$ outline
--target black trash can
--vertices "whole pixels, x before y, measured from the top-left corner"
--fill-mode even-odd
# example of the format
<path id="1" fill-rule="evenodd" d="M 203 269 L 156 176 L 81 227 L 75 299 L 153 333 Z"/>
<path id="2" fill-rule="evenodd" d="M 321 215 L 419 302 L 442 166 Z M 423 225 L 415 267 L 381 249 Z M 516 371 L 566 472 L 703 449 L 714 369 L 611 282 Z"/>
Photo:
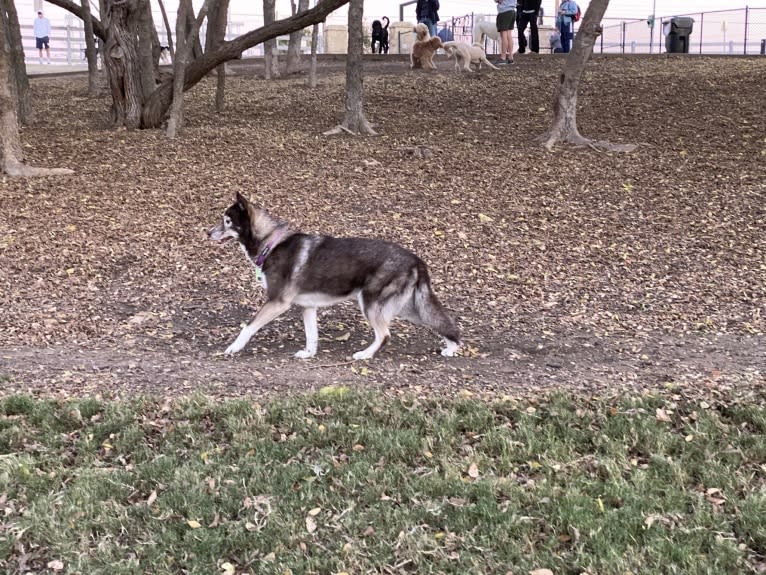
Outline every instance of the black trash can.
<path id="1" fill-rule="evenodd" d="M 667 53 L 688 53 L 690 36 L 693 28 L 694 19 L 690 17 L 673 17 L 670 21 L 665 41 L 666 49 Z"/>

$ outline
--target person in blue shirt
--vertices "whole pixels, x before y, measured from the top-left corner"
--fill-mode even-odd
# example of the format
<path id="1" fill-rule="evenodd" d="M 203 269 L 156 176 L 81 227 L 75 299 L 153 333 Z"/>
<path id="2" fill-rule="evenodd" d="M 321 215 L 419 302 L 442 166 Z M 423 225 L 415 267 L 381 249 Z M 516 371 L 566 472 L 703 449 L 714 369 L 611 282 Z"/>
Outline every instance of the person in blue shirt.
<path id="1" fill-rule="evenodd" d="M 424 23 L 429 29 L 430 36 L 436 36 L 437 33 L 436 28 L 439 18 L 438 11 L 440 7 L 439 0 L 417 0 L 416 7 L 416 18 L 418 23 Z"/>
<path id="2" fill-rule="evenodd" d="M 578 7 L 575 1 L 571 0 L 565 0 L 560 3 L 558 14 L 558 26 L 561 37 L 562 51 L 569 54 L 573 37 L 574 16 L 577 14 Z"/>
<path id="3" fill-rule="evenodd" d="M 33 29 L 36 40 L 36 47 L 39 52 L 39 63 L 43 65 L 43 47 L 46 53 L 47 63 L 51 64 L 50 57 L 49 38 L 51 31 L 51 26 L 49 20 L 43 16 L 42 11 L 38 11 L 38 16 L 34 23 Z"/>
<path id="4" fill-rule="evenodd" d="M 512 32 L 516 18 L 516 0 L 496 0 L 498 13 L 496 19 L 496 25 L 500 38 L 500 59 L 495 63 L 498 65 L 507 65 L 513 63 L 513 49 L 514 49 Z"/>

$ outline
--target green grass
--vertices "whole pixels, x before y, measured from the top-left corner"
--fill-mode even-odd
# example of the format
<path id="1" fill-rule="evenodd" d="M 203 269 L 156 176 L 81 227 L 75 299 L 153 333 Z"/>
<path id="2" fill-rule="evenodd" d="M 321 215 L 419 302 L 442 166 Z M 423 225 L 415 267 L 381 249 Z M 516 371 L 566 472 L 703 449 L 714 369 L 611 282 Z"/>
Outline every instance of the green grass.
<path id="1" fill-rule="evenodd" d="M 217 402 L 197 397 L 162 405 L 143 398 L 131 403 L 102 403 L 92 400 L 57 402 L 16 395 L 0 401 L 0 572 L 49 572 L 95 574 L 332 574 L 393 573 L 518 574 L 545 567 L 557 574 L 752 573 L 763 566 L 766 549 L 766 413 L 761 404 L 698 405 L 656 396 L 597 400 L 558 396 L 537 404 L 451 400 L 395 399 L 332 391 L 259 405 L 248 401 Z"/>

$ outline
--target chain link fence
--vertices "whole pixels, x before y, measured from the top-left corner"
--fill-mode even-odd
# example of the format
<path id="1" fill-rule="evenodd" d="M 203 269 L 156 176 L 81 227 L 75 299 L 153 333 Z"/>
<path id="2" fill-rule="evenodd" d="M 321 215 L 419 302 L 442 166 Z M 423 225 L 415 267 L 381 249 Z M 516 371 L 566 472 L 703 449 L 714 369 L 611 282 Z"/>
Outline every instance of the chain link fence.
<path id="1" fill-rule="evenodd" d="M 689 53 L 745 55 L 762 54 L 766 51 L 766 8 L 747 8 L 677 15 L 690 17 L 695 21 L 689 39 Z M 621 19 L 607 19 L 603 21 L 603 33 L 597 41 L 594 51 L 600 53 L 645 54 L 666 52 L 666 38 L 672 16 L 656 19 L 652 28 L 645 18 Z M 439 23 L 438 29 L 448 29 L 453 35 L 455 40 L 472 43 L 474 23 L 483 20 L 494 23 L 494 15 L 470 14 Z M 489 54 L 495 52 L 495 41 L 485 38 L 485 48 Z"/>
<path id="2" fill-rule="evenodd" d="M 748 8 L 695 13 L 679 15 L 693 18 L 693 28 L 689 38 L 689 53 L 708 54 L 752 55 L 764 53 L 766 42 L 766 8 Z M 596 44 L 595 51 L 602 53 L 663 53 L 667 51 L 665 41 L 671 17 L 663 17 L 656 20 L 652 29 L 646 19 L 629 19 L 614 23 L 605 22 L 602 35 Z"/>

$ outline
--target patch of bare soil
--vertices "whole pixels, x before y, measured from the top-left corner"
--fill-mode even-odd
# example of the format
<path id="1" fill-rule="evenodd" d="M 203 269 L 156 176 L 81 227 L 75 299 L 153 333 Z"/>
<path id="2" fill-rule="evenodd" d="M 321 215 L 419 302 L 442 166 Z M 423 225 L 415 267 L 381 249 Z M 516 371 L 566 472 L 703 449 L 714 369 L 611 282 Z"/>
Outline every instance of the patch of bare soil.
<path id="1" fill-rule="evenodd" d="M 160 131 L 116 132 L 107 128 L 109 97 L 85 98 L 86 77 L 33 79 L 36 120 L 21 133 L 30 164 L 76 168 L 75 176 L 24 180 L 3 179 L 0 196 L 0 393 L 124 396 L 140 393 L 175 395 L 196 391 L 223 396 L 283 394 L 330 384 L 451 394 L 461 392 L 518 396 L 557 388 L 587 393 L 683 385 L 691 389 L 763 386 L 766 367 L 766 126 L 762 96 L 766 91 L 766 58 L 593 57 L 579 97 L 579 128 L 588 137 L 640 145 L 634 154 L 612 154 L 561 146 L 550 154 L 533 141 L 550 123 L 552 97 L 563 59 L 529 55 L 502 72 L 453 73 L 451 61 L 440 60 L 437 73 L 411 72 L 401 59 L 366 61 L 366 107 L 379 137 L 322 137 L 342 117 L 343 67 L 324 65 L 317 90 L 307 89 L 303 76 L 267 82 L 242 63 L 228 83 L 226 112 L 214 113 L 214 77 L 188 92 L 185 136 L 169 142 Z M 392 343 L 371 362 L 350 362 L 350 355 L 370 342 L 371 332 L 350 303 L 320 313 L 320 354 L 308 362 L 291 357 L 303 344 L 302 322 L 296 309 L 271 324 L 235 359 L 220 355 L 263 299 L 251 269 L 235 246 L 210 244 L 204 234 L 230 202 L 235 189 L 306 231 L 386 238 L 411 247 L 429 263 L 436 292 L 461 323 L 466 343 L 462 358 L 444 359 L 433 333 L 397 323 Z"/>

